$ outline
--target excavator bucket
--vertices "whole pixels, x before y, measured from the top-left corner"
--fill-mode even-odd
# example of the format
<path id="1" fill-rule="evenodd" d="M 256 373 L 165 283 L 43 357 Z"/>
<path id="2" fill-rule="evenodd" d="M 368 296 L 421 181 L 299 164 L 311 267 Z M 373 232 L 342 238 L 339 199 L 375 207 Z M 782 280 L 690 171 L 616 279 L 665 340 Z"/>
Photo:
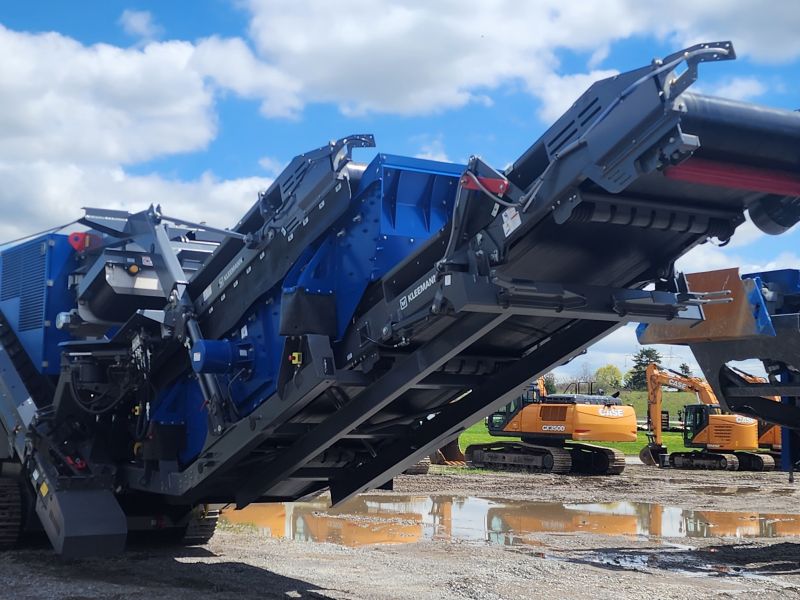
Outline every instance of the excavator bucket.
<path id="1" fill-rule="evenodd" d="M 660 455 L 667 454 L 667 449 L 663 446 L 655 444 L 649 444 L 640 450 L 639 457 L 642 463 L 648 466 L 660 466 Z"/>
<path id="2" fill-rule="evenodd" d="M 461 451 L 458 440 L 457 438 L 437 450 L 430 456 L 431 464 L 438 465 L 461 466 L 465 466 L 465 454 Z"/>

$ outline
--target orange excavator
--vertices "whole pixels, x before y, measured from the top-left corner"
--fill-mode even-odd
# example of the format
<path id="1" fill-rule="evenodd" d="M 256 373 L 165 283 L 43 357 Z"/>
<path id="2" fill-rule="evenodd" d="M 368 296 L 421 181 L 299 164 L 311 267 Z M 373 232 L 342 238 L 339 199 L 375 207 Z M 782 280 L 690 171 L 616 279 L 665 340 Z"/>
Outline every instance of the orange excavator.
<path id="1" fill-rule="evenodd" d="M 782 447 L 782 441 L 781 426 L 758 419 L 758 444 L 759 448 L 767 450 L 774 459 L 779 460 Z M 731 369 L 737 373 L 748 383 L 762 384 L 769 383 L 766 378 L 750 374 L 732 365 Z M 779 396 L 772 396 L 767 398 L 777 402 L 781 400 Z"/>
<path id="2" fill-rule="evenodd" d="M 636 414 L 632 407 L 623 405 L 618 397 L 602 395 L 572 394 L 547 395 L 543 379 L 539 378 L 529 391 L 487 418 L 487 426 L 490 434 L 497 437 L 520 437 L 522 441 L 500 441 L 469 446 L 465 452 L 467 464 L 473 466 L 539 472 L 562 473 L 574 472 L 599 475 L 618 474 L 624 470 L 625 462 L 624 454 L 617 450 L 587 443 L 589 441 L 623 442 L 637 440 Z"/>
<path id="3" fill-rule="evenodd" d="M 772 456 L 755 452 L 758 448 L 758 425 L 755 419 L 740 415 L 723 413 L 710 386 L 703 379 L 687 376 L 674 371 L 661 369 L 655 364 L 649 364 L 646 370 L 648 397 L 649 444 L 640 451 L 640 458 L 645 464 L 687 469 L 740 470 L 765 471 L 774 469 L 774 460 Z M 690 391 L 696 394 L 700 403 L 684 407 L 684 447 L 699 449 L 668 453 L 667 448 L 663 446 L 661 412 L 663 396 L 662 386 L 669 386 L 684 391 Z"/>

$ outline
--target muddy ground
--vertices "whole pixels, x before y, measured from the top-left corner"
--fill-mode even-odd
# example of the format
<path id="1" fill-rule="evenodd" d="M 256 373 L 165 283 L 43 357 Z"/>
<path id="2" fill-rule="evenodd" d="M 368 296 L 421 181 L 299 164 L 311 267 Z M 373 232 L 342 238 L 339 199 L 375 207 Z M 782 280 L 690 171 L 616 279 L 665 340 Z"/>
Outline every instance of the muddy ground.
<path id="1" fill-rule="evenodd" d="M 800 531 L 787 537 L 733 538 L 729 531 L 698 538 L 601 533 L 528 532 L 520 544 L 509 546 L 437 535 L 404 544 L 369 544 L 356 547 L 269 537 L 256 528 L 224 525 L 208 546 L 182 549 L 135 545 L 122 557 L 69 562 L 59 559 L 42 545 L 0 555 L 0 597 L 13 599 L 164 598 L 176 599 L 315 598 L 435 599 L 558 598 L 669 598 L 708 597 L 777 598 L 800 597 Z M 410 496 L 470 496 L 497 500 L 596 503 L 621 501 L 653 502 L 693 509 L 800 514 L 800 484 L 789 484 L 785 473 L 706 473 L 652 470 L 630 464 L 622 476 L 607 478 L 477 473 L 450 471 L 397 478 L 394 492 L 380 492 L 379 497 L 404 499 Z"/>
<path id="2" fill-rule="evenodd" d="M 469 469 L 435 468 L 425 477 L 403 477 L 396 480 L 395 492 L 431 495 L 441 494 L 552 502 L 587 503 L 619 501 L 650 502 L 693 509 L 739 511 L 766 510 L 773 512 L 800 513 L 800 472 L 795 483 L 789 483 L 789 474 L 780 472 L 746 472 L 692 471 L 651 468 L 640 465 L 638 459 L 630 459 L 622 475 L 596 478 L 567 475 L 525 475 Z"/>

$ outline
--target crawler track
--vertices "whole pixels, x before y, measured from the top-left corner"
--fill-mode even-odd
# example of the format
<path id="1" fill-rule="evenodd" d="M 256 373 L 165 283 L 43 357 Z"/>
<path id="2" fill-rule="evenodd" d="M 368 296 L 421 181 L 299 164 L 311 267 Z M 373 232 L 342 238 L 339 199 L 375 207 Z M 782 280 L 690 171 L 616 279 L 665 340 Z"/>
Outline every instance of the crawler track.
<path id="1" fill-rule="evenodd" d="M 625 467 L 625 455 L 616 450 L 589 444 L 569 444 L 564 447 L 538 445 L 525 442 L 500 442 L 498 443 L 471 445 L 465 452 L 467 465 L 481 468 L 544 473 L 579 473 L 597 475 L 611 475 L 621 473 Z"/>
<path id="2" fill-rule="evenodd" d="M 739 459 L 731 453 L 701 452 L 677 452 L 669 454 L 669 463 L 671 467 L 681 469 L 698 469 L 735 471 L 739 470 Z"/>
<path id="3" fill-rule="evenodd" d="M 617 475 L 623 472 L 625 468 L 625 454 L 615 449 L 584 443 L 571 443 L 567 445 L 572 457 L 573 465 L 572 472 L 596 475 Z"/>
<path id="4" fill-rule="evenodd" d="M 739 470 L 744 471 L 773 471 L 775 468 L 775 460 L 771 455 L 766 453 L 744 452 L 736 452 L 735 455 L 739 462 Z"/>
<path id="5" fill-rule="evenodd" d="M 13 548 L 19 540 L 22 528 L 22 499 L 19 480 L 17 478 L 5 477 L 0 477 L 0 550 L 7 550 Z"/>

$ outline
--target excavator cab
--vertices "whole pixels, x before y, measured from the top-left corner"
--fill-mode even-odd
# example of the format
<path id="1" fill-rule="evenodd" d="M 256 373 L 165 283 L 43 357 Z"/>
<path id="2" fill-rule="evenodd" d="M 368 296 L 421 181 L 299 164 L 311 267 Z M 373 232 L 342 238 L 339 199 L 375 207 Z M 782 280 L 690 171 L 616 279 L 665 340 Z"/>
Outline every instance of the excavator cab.
<path id="1" fill-rule="evenodd" d="M 722 414 L 719 406 L 699 404 L 685 406 L 684 419 L 684 429 L 683 433 L 684 443 L 685 447 L 691 447 L 693 441 L 697 435 L 709 426 L 709 414 Z"/>
<path id="2" fill-rule="evenodd" d="M 500 409 L 486 417 L 486 425 L 490 433 L 495 433 L 502 432 L 508 423 L 527 405 L 541 403 L 545 395 L 543 393 L 544 383 L 540 380 L 534 380 L 531 384 L 522 394 Z"/>
<path id="3" fill-rule="evenodd" d="M 502 430 L 508 422 L 519 409 L 518 405 L 522 402 L 520 398 L 516 398 L 510 403 L 499 410 L 490 414 L 486 419 L 487 428 L 489 432 Z"/>
<path id="4" fill-rule="evenodd" d="M 542 399 L 537 389 L 531 388 L 530 390 L 526 390 L 522 395 L 516 398 L 496 412 L 490 414 L 486 419 L 487 428 L 490 433 L 495 433 L 502 432 L 510 421 L 527 405 L 541 403 Z"/>

